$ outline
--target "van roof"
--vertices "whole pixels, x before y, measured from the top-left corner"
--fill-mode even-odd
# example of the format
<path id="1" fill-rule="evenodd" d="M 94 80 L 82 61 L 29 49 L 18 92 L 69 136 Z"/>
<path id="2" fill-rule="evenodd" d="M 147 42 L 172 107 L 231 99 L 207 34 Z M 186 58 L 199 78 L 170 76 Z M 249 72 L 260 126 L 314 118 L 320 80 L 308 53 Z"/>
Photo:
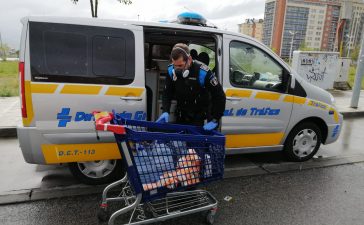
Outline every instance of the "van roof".
<path id="1" fill-rule="evenodd" d="M 123 20 L 91 18 L 71 17 L 66 17 L 44 16 L 29 16 L 22 18 L 22 24 L 28 21 L 41 22 L 59 23 L 74 24 L 94 26 L 103 26 L 107 25 L 111 26 L 124 25 L 130 25 L 150 27 L 169 28 L 188 30 L 200 31 L 214 33 L 222 34 L 226 34 L 243 37 L 254 41 L 259 42 L 251 37 L 240 33 L 234 32 L 208 27 L 197 26 L 174 23 L 150 22 L 133 21 Z"/>

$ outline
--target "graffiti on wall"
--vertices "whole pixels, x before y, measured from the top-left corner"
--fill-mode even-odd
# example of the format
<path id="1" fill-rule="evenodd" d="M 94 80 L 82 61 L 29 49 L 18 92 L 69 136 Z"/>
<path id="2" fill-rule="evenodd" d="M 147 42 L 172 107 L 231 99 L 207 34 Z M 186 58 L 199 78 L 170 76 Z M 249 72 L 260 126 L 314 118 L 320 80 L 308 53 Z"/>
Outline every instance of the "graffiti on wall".
<path id="1" fill-rule="evenodd" d="M 337 67 L 338 63 L 339 55 L 335 53 L 313 52 L 315 53 L 309 52 L 299 52 L 299 54 L 294 55 L 293 66 L 294 68 L 299 74 L 303 78 L 307 81 L 315 85 L 325 89 L 329 89 L 333 87 L 333 83 L 336 77 Z"/>

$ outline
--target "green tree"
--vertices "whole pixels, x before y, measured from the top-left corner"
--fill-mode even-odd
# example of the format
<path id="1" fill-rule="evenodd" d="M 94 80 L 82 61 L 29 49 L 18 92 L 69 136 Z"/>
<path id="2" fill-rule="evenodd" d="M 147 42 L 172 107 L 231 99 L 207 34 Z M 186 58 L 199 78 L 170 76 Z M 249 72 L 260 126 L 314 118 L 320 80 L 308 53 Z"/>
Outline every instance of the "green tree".
<path id="1" fill-rule="evenodd" d="M 299 47 L 299 50 L 302 51 L 313 51 L 316 49 L 308 47 L 307 46 L 307 45 L 305 41 L 302 41 Z"/>
<path id="2" fill-rule="evenodd" d="M 357 61 L 358 59 L 358 58 L 360 51 L 360 46 L 355 46 L 354 50 L 352 51 L 349 57 L 354 61 Z"/>
<path id="3" fill-rule="evenodd" d="M 96 0 L 90 0 L 91 12 L 93 18 L 97 18 L 98 12 L 98 2 L 100 1 Z M 126 5 L 128 5 L 132 4 L 132 0 L 117 0 L 117 1 Z M 77 4 L 79 0 L 70 0 L 75 4 Z"/>
<path id="4" fill-rule="evenodd" d="M 4 44 L 0 44 L 0 54 L 1 58 L 5 61 L 7 56 L 10 49 L 10 47 L 6 44 L 2 43 Z"/>

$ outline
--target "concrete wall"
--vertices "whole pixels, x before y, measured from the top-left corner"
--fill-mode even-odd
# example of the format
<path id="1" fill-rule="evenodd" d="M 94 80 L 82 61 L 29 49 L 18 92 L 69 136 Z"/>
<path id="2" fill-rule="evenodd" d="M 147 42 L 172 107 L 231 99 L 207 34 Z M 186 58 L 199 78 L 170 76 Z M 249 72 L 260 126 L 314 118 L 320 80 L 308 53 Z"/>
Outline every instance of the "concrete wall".
<path id="1" fill-rule="evenodd" d="M 335 79 L 336 79 L 340 70 L 339 56 L 339 52 L 308 52 L 294 51 L 293 55 L 292 68 L 294 70 L 303 78 L 307 81 L 315 85 L 324 89 L 333 89 Z"/>

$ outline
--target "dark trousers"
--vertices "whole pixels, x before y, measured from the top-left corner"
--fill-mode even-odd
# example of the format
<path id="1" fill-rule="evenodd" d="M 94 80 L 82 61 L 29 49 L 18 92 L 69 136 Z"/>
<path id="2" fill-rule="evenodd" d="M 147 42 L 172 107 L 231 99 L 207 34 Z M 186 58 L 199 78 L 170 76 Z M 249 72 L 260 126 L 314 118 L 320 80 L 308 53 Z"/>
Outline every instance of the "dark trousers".
<path id="1" fill-rule="evenodd" d="M 206 113 L 204 112 L 191 112 L 187 111 L 177 110 L 176 113 L 176 123 L 179 124 L 190 125 L 199 126 L 203 126 L 206 118 Z"/>

